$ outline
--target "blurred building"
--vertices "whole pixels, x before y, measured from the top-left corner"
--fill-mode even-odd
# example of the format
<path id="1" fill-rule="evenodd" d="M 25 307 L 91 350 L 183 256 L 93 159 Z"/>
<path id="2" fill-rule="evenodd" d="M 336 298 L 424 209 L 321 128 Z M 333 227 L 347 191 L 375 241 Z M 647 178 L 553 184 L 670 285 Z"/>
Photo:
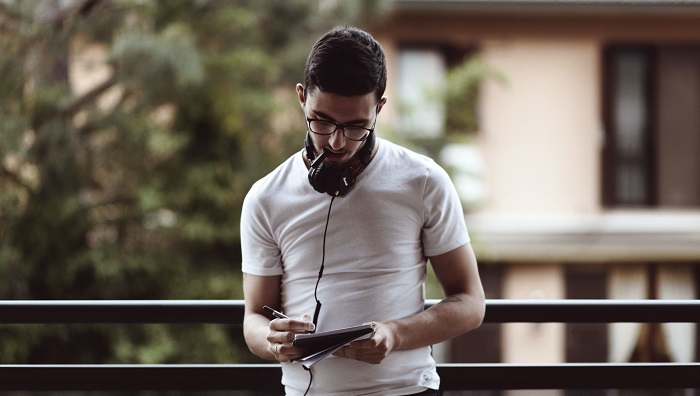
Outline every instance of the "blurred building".
<path id="1" fill-rule="evenodd" d="M 371 30 L 387 51 L 390 67 L 389 103 L 383 116 L 401 133 L 439 136 L 445 120 L 439 100 L 421 94 L 422 87 L 441 83 L 450 69 L 474 55 L 504 78 L 486 79 L 479 90 L 478 127 L 469 145 L 450 149 L 479 175 L 463 185 L 463 191 L 469 191 L 467 221 L 480 262 L 480 269 L 489 298 L 528 299 L 598 298 L 621 299 L 696 299 L 700 284 L 700 1 L 648 0 L 463 0 L 395 0 L 392 12 Z M 443 359 L 456 362 L 503 362 L 518 363 L 652 360 L 697 361 L 700 354 L 695 324 L 601 324 L 579 325 L 553 324 L 484 325 L 480 330 L 454 340 Z M 413 112 L 398 103 L 413 100 Z"/>

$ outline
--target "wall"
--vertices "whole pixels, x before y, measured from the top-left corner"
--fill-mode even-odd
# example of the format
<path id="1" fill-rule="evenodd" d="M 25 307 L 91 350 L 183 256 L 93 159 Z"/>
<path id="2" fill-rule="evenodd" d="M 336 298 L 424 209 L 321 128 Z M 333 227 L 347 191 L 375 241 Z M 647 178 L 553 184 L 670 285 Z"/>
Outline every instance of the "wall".
<path id="1" fill-rule="evenodd" d="M 589 213 L 598 209 L 599 154 L 601 133 L 599 115 L 599 44 L 590 40 L 560 40 L 544 38 L 514 38 L 507 40 L 494 40 L 483 43 L 481 54 L 487 63 L 505 75 L 507 80 L 505 85 L 491 80 L 485 85 L 482 98 L 480 143 L 487 169 L 487 188 L 491 196 L 484 210 L 502 213 Z"/>

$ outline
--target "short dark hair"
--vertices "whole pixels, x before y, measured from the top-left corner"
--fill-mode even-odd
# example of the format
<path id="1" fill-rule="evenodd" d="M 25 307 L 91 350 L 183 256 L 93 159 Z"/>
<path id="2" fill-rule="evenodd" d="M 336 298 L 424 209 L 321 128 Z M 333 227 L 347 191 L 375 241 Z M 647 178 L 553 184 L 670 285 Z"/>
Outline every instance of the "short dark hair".
<path id="1" fill-rule="evenodd" d="M 346 96 L 356 96 L 375 92 L 378 102 L 383 95 L 386 88 L 387 74 L 386 60 L 384 52 L 381 46 L 369 33 L 354 27 L 336 27 L 317 40 L 308 57 L 304 73 L 304 85 L 306 90 L 317 88 L 324 92 L 334 93 Z"/>

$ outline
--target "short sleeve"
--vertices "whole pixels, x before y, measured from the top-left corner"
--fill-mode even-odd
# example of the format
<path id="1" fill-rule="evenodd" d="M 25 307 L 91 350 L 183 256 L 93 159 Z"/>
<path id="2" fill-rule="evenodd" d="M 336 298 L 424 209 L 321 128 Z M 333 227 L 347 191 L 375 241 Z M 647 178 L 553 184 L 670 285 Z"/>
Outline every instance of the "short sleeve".
<path id="1" fill-rule="evenodd" d="M 241 234 L 242 269 L 247 274 L 262 276 L 273 276 L 282 274 L 281 252 L 276 242 L 263 206 L 258 182 L 245 197 L 242 208 L 240 228 Z"/>
<path id="2" fill-rule="evenodd" d="M 465 244 L 470 241 L 465 222 L 463 209 L 457 192 L 446 171 L 433 162 L 433 166 L 428 168 L 423 197 L 423 224 L 422 235 L 425 257 L 430 257 L 446 253 Z"/>

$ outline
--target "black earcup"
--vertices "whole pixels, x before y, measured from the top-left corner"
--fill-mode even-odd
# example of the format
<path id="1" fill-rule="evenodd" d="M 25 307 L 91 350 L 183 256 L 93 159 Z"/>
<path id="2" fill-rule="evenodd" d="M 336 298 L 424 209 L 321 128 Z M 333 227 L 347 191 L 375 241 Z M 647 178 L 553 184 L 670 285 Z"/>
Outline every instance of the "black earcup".
<path id="1" fill-rule="evenodd" d="M 343 168 L 324 164 L 323 160 L 327 154 L 326 150 L 316 159 L 313 149 L 313 145 L 310 138 L 308 130 L 304 142 L 306 151 L 306 155 L 311 164 L 308 173 L 308 179 L 313 188 L 320 193 L 326 193 L 332 196 L 343 195 L 347 193 L 353 185 L 356 179 L 355 170 L 352 166 Z M 372 153 L 376 142 L 374 132 L 371 132 L 366 143 L 358 154 L 358 158 L 362 168 L 370 162 Z"/>
<path id="2" fill-rule="evenodd" d="M 341 196 L 348 192 L 355 182 L 354 171 L 353 167 L 342 168 L 340 167 L 328 166 L 319 161 L 318 165 L 314 166 L 309 169 L 308 178 L 310 183 L 315 190 L 320 193 L 326 193 L 332 196 L 340 195 Z"/>

